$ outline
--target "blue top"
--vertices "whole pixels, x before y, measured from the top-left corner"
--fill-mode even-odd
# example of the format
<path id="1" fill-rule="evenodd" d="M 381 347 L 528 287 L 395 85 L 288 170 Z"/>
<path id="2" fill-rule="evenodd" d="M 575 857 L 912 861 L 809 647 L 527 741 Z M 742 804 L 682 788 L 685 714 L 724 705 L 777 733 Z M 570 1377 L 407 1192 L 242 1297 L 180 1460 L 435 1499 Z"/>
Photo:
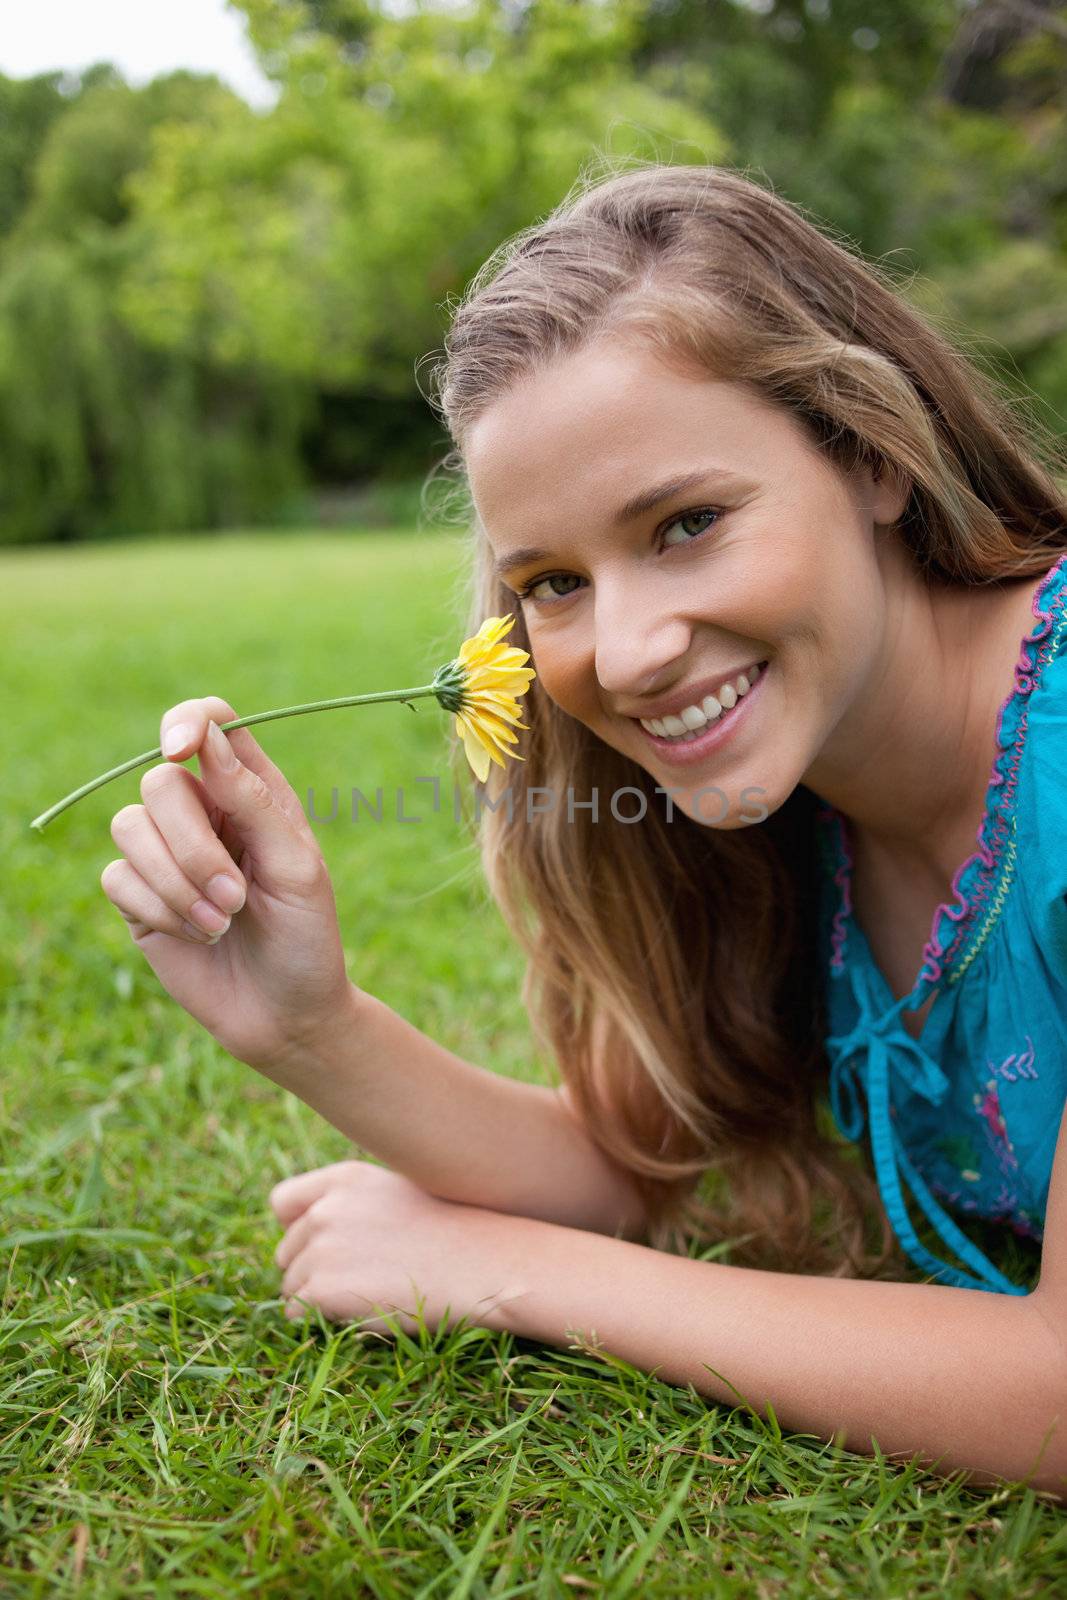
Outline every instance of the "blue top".
<path id="1" fill-rule="evenodd" d="M 1053 1158 L 1067 1091 L 1067 553 L 1063 554 L 1035 587 L 1033 631 L 1022 639 L 1012 690 L 999 709 L 994 759 L 975 853 L 961 865 L 952 882 L 953 903 L 938 907 L 913 989 L 896 1002 L 860 928 L 851 918 L 851 870 L 847 818 L 826 803 L 816 811 L 822 864 L 820 935 L 828 1004 L 831 1110 L 842 1135 L 855 1140 L 863 1134 L 865 1101 L 876 1174 L 884 1204 L 901 1246 L 913 1262 L 941 1283 L 1013 1294 L 1029 1292 L 1007 1279 L 965 1235 L 934 1197 L 939 1196 L 956 1211 L 1008 1223 L 1018 1234 L 1041 1240 Z M 919 1242 L 905 1207 L 902 1179 L 942 1239 L 971 1270 L 963 1271 L 936 1258 Z M 916 1042 L 898 1019 L 928 1001 L 937 994 Z"/>

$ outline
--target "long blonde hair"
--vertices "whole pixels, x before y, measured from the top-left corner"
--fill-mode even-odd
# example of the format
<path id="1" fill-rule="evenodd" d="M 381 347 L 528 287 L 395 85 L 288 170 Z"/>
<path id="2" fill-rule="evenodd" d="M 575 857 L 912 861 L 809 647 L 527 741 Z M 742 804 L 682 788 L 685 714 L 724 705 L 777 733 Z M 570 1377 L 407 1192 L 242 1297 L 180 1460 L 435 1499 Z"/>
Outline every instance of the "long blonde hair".
<path id="1" fill-rule="evenodd" d="M 589 1137 L 632 1179 L 647 1208 L 649 1242 L 662 1249 L 728 1241 L 737 1264 L 842 1276 L 895 1274 L 902 1263 L 868 1159 L 832 1135 L 826 1107 L 825 984 L 817 963 L 818 874 L 812 793 L 802 785 L 760 826 L 716 831 L 676 813 L 668 825 L 650 774 L 558 709 L 534 681 L 524 704 L 523 762 L 490 772 L 478 834 L 491 893 L 528 957 L 523 996 L 539 1043 L 553 1054 Z M 500 246 L 458 301 L 430 391 L 455 447 L 442 465 L 463 483 L 463 440 L 476 418 L 524 374 L 616 330 L 638 333 L 665 356 L 681 356 L 718 380 L 745 382 L 793 414 L 837 467 L 898 468 L 913 489 L 896 531 L 926 579 L 972 585 L 1044 572 L 1067 543 L 1067 504 L 1052 472 L 1062 469 L 1053 435 L 1016 415 L 1011 401 L 894 289 L 891 279 L 766 188 L 727 168 L 642 163 L 583 177 L 551 215 Z M 530 649 L 520 607 L 492 570 L 489 544 L 472 507 L 471 623 L 518 610 L 509 642 Z M 648 807 L 637 825 L 557 807 L 527 822 L 527 790 L 584 798 L 629 787 L 644 792 Z M 879 1224 L 879 1250 L 868 1254 L 868 1223 Z"/>

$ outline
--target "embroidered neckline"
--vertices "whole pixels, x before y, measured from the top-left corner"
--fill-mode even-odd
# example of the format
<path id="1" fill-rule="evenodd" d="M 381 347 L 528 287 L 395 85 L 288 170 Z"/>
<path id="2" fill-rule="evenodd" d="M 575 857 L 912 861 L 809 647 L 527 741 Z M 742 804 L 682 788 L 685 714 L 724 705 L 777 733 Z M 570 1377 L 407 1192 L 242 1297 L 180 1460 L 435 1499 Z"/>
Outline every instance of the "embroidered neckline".
<path id="1" fill-rule="evenodd" d="M 922 987 L 957 982 L 970 965 L 999 917 L 1016 866 L 1015 801 L 1019 770 L 1029 722 L 1029 696 L 1038 685 L 1045 663 L 1056 654 L 1067 627 L 1067 555 L 1065 551 L 1038 583 L 1031 603 L 1036 626 L 1020 641 L 1020 654 L 1013 670 L 1014 685 L 1000 707 L 995 730 L 996 753 L 992 763 L 982 818 L 976 836 L 977 850 L 960 865 L 951 882 L 952 901 L 938 906 L 923 953 L 923 962 L 912 989 L 893 1008 L 915 1000 Z M 825 803 L 816 810 L 816 819 L 828 829 L 832 876 L 839 893 L 831 927 L 830 973 L 837 978 L 845 972 L 849 929 L 863 933 L 852 921 L 852 857 L 846 819 L 837 808 Z M 919 1001 L 906 1009 L 918 1009 Z"/>

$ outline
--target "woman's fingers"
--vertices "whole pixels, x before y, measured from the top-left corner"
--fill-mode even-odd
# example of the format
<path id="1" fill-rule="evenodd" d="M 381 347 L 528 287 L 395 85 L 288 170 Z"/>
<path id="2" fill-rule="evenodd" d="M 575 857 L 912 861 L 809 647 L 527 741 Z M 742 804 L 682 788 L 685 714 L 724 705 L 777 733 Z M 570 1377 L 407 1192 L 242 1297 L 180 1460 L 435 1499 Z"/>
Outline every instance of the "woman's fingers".
<path id="1" fill-rule="evenodd" d="M 234 832 L 253 853 L 256 880 L 269 892 L 281 897 L 294 896 L 301 900 L 322 894 L 326 873 L 321 851 L 295 798 L 290 803 L 276 793 L 264 778 L 243 765 L 217 723 L 210 721 L 199 754 L 201 780 L 212 801 L 227 818 Z"/>
<path id="2" fill-rule="evenodd" d="M 130 926 L 132 937 L 139 938 L 149 932 L 160 932 L 192 942 L 214 944 L 221 935 L 218 931 L 211 934 L 189 922 L 159 897 L 127 859 L 109 861 L 101 874 L 100 882 L 105 894 Z"/>
<path id="3" fill-rule="evenodd" d="M 270 1190 L 269 1201 L 279 1222 L 285 1228 L 307 1210 L 309 1206 L 333 1185 L 341 1168 L 353 1165 L 348 1161 L 341 1161 L 295 1175 L 279 1182 Z"/>
<path id="4" fill-rule="evenodd" d="M 238 869 L 197 802 L 192 802 L 200 815 L 200 823 L 213 844 L 210 870 L 200 872 L 203 882 L 191 877 L 176 859 L 146 805 L 129 805 L 116 812 L 110 823 L 110 836 L 155 897 L 178 918 L 210 933 L 226 933 L 237 898 L 233 893 L 228 907 L 222 900 L 221 886 L 213 880 L 222 876 L 221 864 L 226 861 L 227 877 L 233 878 Z M 152 792 L 146 776 L 145 792 Z"/>
<path id="5" fill-rule="evenodd" d="M 311 1241 L 315 1225 L 315 1217 L 308 1208 L 289 1225 L 285 1234 L 276 1249 L 274 1259 L 278 1269 L 290 1269 Z"/>
<path id="6" fill-rule="evenodd" d="M 129 849 L 114 826 L 126 815 L 121 811 L 112 823 L 112 836 L 166 902 L 188 917 L 194 901 L 206 900 L 228 918 L 243 907 L 247 890 L 245 879 L 210 821 L 203 797 L 211 804 L 209 790 L 182 767 L 158 766 L 145 773 L 140 786 L 145 806 L 129 808 L 134 814 L 120 830 L 129 838 Z M 190 900 L 188 892 L 191 886 L 196 891 Z M 141 810 L 146 814 L 143 820 L 135 814 Z"/>

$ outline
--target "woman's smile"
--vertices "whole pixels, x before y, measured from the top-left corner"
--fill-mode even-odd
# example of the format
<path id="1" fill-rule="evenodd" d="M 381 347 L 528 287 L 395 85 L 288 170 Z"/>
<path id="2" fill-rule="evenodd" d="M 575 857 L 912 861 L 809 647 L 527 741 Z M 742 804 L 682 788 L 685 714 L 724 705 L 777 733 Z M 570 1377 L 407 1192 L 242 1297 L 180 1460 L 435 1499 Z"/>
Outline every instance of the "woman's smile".
<path id="1" fill-rule="evenodd" d="M 770 664 L 765 660 L 726 682 L 718 694 L 685 705 L 679 714 L 656 718 L 633 719 L 659 759 L 675 765 L 688 766 L 700 761 L 724 744 L 740 727 L 750 722 L 752 705 L 763 697 L 759 693 Z"/>

